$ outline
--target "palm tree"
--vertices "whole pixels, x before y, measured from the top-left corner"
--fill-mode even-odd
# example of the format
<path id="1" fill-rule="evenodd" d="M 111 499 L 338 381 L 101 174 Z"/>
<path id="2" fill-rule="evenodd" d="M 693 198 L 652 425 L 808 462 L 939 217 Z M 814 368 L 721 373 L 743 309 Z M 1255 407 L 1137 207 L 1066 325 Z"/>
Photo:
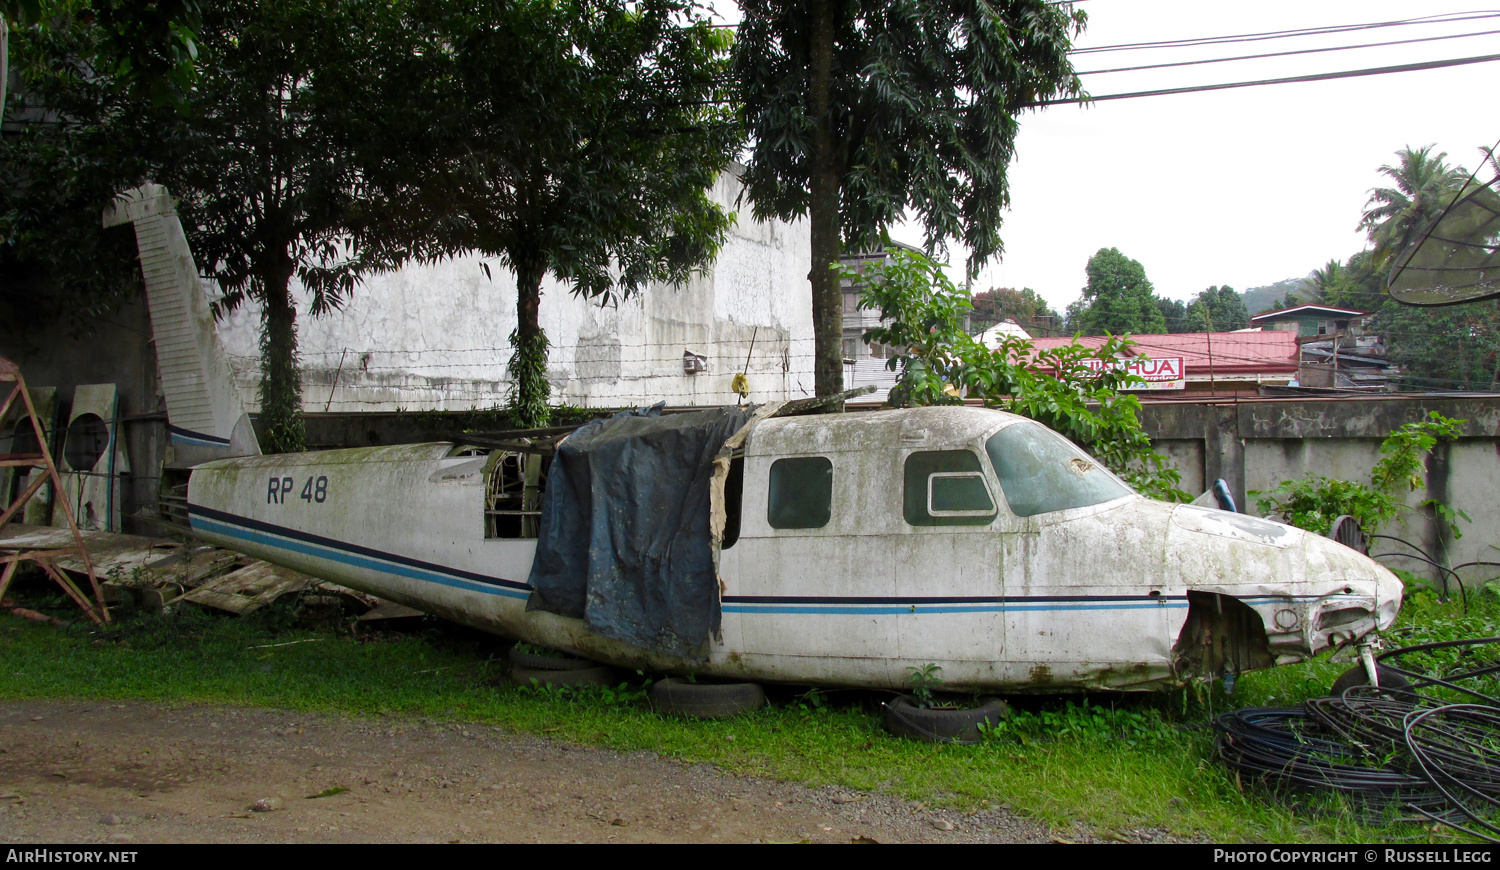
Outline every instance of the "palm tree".
<path id="1" fill-rule="evenodd" d="M 1399 166 L 1381 166 L 1380 172 L 1395 181 L 1395 188 L 1374 188 L 1358 227 L 1367 231 L 1377 256 L 1383 261 L 1402 250 L 1426 224 L 1438 216 L 1467 181 L 1468 173 L 1461 167 L 1450 167 L 1445 164 L 1446 152 L 1431 155 L 1434 144 L 1417 149 L 1407 147 L 1398 152 Z"/>
<path id="2" fill-rule="evenodd" d="M 1335 259 L 1330 259 L 1323 268 L 1314 270 L 1309 276 L 1301 280 L 1297 287 L 1298 304 L 1303 304 L 1304 298 L 1307 303 L 1327 303 L 1331 291 L 1343 278 L 1342 265 Z"/>

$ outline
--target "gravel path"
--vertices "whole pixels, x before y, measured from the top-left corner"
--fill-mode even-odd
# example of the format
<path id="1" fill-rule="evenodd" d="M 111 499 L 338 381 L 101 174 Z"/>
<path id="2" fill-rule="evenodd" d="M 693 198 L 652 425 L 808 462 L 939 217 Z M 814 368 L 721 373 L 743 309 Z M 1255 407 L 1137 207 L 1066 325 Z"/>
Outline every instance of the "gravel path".
<path id="1" fill-rule="evenodd" d="M 23 843 L 316 842 L 1036 842 L 1089 840 L 1081 831 L 1056 831 L 998 807 L 967 814 L 917 805 L 891 796 L 804 787 L 724 774 L 710 765 L 684 763 L 650 753 L 603 750 L 502 733 L 492 727 L 398 719 L 343 719 L 252 708 L 174 707 L 143 703 L 0 702 L 0 841 Z"/>

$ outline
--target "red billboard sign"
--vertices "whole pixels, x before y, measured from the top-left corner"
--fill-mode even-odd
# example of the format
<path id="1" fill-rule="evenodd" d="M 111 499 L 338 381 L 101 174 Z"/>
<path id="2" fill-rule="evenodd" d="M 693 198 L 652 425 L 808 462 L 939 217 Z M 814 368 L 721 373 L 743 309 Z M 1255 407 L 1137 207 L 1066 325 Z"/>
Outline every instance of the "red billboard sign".
<path id="1" fill-rule="evenodd" d="M 1107 365 L 1117 370 L 1122 370 L 1141 378 L 1145 383 L 1127 387 L 1128 390 L 1158 390 L 1183 389 L 1185 382 L 1183 358 L 1148 359 L 1144 358 L 1136 358 L 1125 360 L 1105 360 L 1093 358 L 1082 361 L 1090 370 L 1098 372 L 1103 371 Z"/>

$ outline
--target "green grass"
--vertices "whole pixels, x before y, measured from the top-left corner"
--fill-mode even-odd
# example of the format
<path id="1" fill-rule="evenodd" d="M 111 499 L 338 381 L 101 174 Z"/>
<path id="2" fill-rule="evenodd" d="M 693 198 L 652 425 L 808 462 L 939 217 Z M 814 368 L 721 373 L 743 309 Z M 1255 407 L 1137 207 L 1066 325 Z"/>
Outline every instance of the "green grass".
<path id="1" fill-rule="evenodd" d="M 1102 695 L 1066 698 L 1013 698 L 1016 713 L 979 746 L 936 746 L 897 739 L 883 729 L 877 692 L 774 689 L 768 708 L 733 720 L 701 722 L 662 717 L 647 709 L 641 676 L 615 690 L 566 692 L 514 687 L 502 683 L 504 642 L 433 621 L 423 634 L 357 641 L 347 631 L 300 628 L 291 603 L 243 619 L 219 617 L 188 609 L 168 617 L 143 617 L 103 630 L 81 623 L 58 629 L 0 612 L 0 699 L 99 699 L 262 706 L 345 716 L 422 718 L 483 724 L 507 731 L 623 750 L 649 750 L 688 761 L 711 763 L 729 773 L 877 791 L 966 810 L 1002 804 L 1029 816 L 1064 827 L 1079 821 L 1102 834 L 1144 827 L 1216 842 L 1365 842 L 1412 836 L 1448 839 L 1413 826 L 1370 826 L 1336 800 L 1302 797 L 1295 806 L 1235 778 L 1213 759 L 1212 715 L 1239 707 L 1289 704 L 1320 693 L 1350 664 L 1323 661 L 1243 675 L 1232 698 L 1217 684 L 1149 696 Z M 1403 619 L 1403 645 L 1432 635 L 1481 637 L 1500 624 L 1500 599 L 1490 592 L 1472 593 L 1468 611 L 1425 594 L 1413 595 Z M 25 603 L 70 618 L 59 599 Z"/>

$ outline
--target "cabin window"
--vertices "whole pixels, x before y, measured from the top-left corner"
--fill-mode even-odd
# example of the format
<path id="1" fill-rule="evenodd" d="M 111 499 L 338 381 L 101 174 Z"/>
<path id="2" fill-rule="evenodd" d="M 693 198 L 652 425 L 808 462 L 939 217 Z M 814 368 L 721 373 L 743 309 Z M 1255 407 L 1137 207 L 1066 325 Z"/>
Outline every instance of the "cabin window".
<path id="1" fill-rule="evenodd" d="M 538 536 L 541 496 L 545 488 L 545 457 L 539 454 L 504 451 L 491 452 L 486 472 L 485 507 L 485 538 L 522 538 L 533 539 Z"/>
<path id="2" fill-rule="evenodd" d="M 771 466 L 769 481 L 768 522 L 774 529 L 803 529 L 820 528 L 828 524 L 831 517 L 832 479 L 832 463 L 826 457 L 801 457 L 776 460 Z"/>
<path id="3" fill-rule="evenodd" d="M 984 525 L 990 523 L 996 514 L 996 507 L 983 473 L 981 461 L 975 453 L 966 450 L 912 452 L 906 459 L 904 474 L 904 514 L 908 523 L 915 526 L 954 525 Z"/>
<path id="4" fill-rule="evenodd" d="M 1035 423 L 1017 423 L 1000 430 L 988 439 L 986 446 L 1006 499 L 1015 515 L 1023 517 L 1098 504 L 1130 494 L 1130 489 L 1085 453 L 1063 437 Z"/>

